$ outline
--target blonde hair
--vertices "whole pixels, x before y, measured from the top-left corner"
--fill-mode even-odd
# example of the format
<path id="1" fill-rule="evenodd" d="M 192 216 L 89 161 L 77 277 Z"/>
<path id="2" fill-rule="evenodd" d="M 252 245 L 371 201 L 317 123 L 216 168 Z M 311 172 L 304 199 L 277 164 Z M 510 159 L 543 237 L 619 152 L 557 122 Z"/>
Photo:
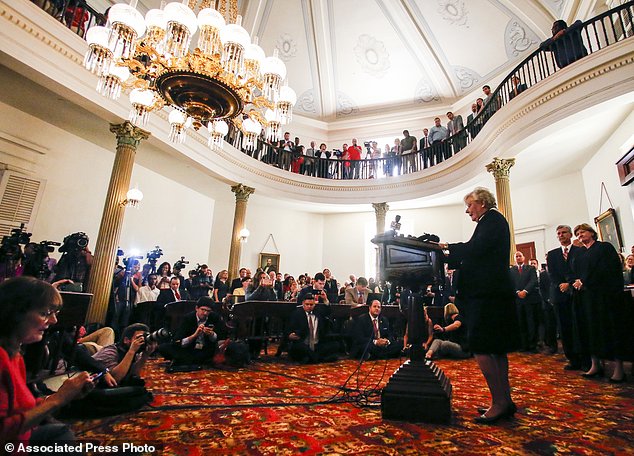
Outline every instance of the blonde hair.
<path id="1" fill-rule="evenodd" d="M 486 209 L 496 208 L 497 206 L 495 198 L 491 191 L 484 187 L 476 187 L 473 191 L 464 196 L 464 202 L 470 197 L 479 202 L 483 204 Z"/>
<path id="2" fill-rule="evenodd" d="M 444 320 L 449 321 L 452 315 L 459 314 L 459 311 L 457 307 L 453 303 L 449 303 L 445 305 L 444 310 Z"/>

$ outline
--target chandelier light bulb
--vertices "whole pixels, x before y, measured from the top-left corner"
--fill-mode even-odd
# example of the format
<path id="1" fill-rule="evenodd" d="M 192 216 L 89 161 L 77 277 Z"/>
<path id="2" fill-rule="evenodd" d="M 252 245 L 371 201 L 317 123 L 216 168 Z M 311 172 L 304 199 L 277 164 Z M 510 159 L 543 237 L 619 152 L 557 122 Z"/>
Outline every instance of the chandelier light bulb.
<path id="1" fill-rule="evenodd" d="M 244 57 L 245 73 L 245 77 L 247 80 L 251 79 L 260 80 L 262 75 L 261 70 L 262 64 L 266 57 L 264 50 L 258 45 L 258 38 L 257 36 L 253 38 L 253 42 L 246 47 Z"/>
<path id="2" fill-rule="evenodd" d="M 186 130 L 188 127 L 188 117 L 180 110 L 175 109 L 168 115 L 168 120 L 170 124 L 170 130 L 168 138 L 171 142 L 180 144 L 184 143 L 186 136 Z"/>
<path id="3" fill-rule="evenodd" d="M 220 39 L 220 31 L 226 24 L 222 15 L 217 11 L 211 8 L 205 8 L 198 13 L 198 25 L 200 29 L 198 44 L 198 48 L 205 54 L 211 56 L 218 54 L 219 56 L 222 51 L 222 43 Z"/>
<path id="4" fill-rule="evenodd" d="M 115 57 L 126 59 L 133 57 L 135 52 L 137 39 L 141 38 L 145 34 L 146 26 L 143 16 L 134 8 L 129 5 L 123 4 L 115 4 L 110 8 L 108 18 L 111 27 L 108 41 L 109 43 L 108 48 L 111 49 Z"/>
<path id="5" fill-rule="evenodd" d="M 248 238 L 250 235 L 250 231 L 245 227 L 241 229 L 239 233 L 240 240 L 245 243 L 247 242 Z"/>
<path id="6" fill-rule="evenodd" d="M 89 46 L 89 50 L 85 54 L 83 65 L 87 69 L 98 76 L 102 75 L 105 70 L 109 66 L 113 56 L 112 52 L 109 48 L 108 40 L 110 32 L 108 28 L 101 26 L 94 26 L 89 29 L 86 35 L 86 40 Z"/>
<path id="7" fill-rule="evenodd" d="M 256 148 L 258 141 L 258 137 L 262 130 L 261 124 L 257 121 L 251 118 L 248 118 L 243 121 L 242 126 L 244 134 L 244 147 L 248 150 L 252 150 Z"/>
<path id="8" fill-rule="evenodd" d="M 129 120 L 132 123 L 138 126 L 143 126 L 147 123 L 148 117 L 155 100 L 155 96 L 153 91 L 146 89 L 134 89 L 130 94 L 130 101 L 132 105 L 132 109 L 130 113 Z"/>
<path id="9" fill-rule="evenodd" d="M 182 3 L 173 2 L 166 5 L 164 11 L 165 17 L 167 21 L 167 27 L 165 41 L 165 52 L 170 55 L 176 58 L 182 57 L 188 53 L 191 38 L 197 30 L 198 24 L 195 13 L 186 5 Z"/>
<path id="10" fill-rule="evenodd" d="M 237 77 L 244 77 L 244 56 L 245 50 L 251 43 L 250 37 L 247 31 L 241 25 L 241 16 L 237 16 L 236 24 L 226 24 L 220 31 L 220 39 L 223 45 L 223 51 L 221 63 L 225 70 Z"/>
<path id="11" fill-rule="evenodd" d="M 145 21 L 147 28 L 146 33 L 145 44 L 157 48 L 161 53 L 167 27 L 167 20 L 164 11 L 161 9 L 150 9 L 145 16 Z"/>
<path id="12" fill-rule="evenodd" d="M 122 84 L 129 78 L 130 73 L 127 67 L 119 66 L 112 62 L 108 70 L 103 72 L 102 76 L 99 78 L 97 86 L 97 91 L 103 95 L 113 100 L 117 100 L 121 94 Z"/>
<path id="13" fill-rule="evenodd" d="M 262 64 L 263 82 L 263 87 L 262 91 L 264 96 L 273 103 L 277 103 L 279 96 L 280 85 L 286 76 L 286 67 L 282 60 L 278 58 L 278 50 L 275 48 L 273 56 L 267 57 Z"/>
<path id="14" fill-rule="evenodd" d="M 279 100 L 276 106 L 279 113 L 282 124 L 287 124 L 291 122 L 292 118 L 292 107 L 296 104 L 297 100 L 297 96 L 294 90 L 286 84 L 280 88 Z"/>
<path id="15" fill-rule="evenodd" d="M 229 131 L 229 127 L 227 123 L 223 120 L 216 120 L 214 121 L 210 121 L 208 125 L 210 136 L 208 143 L 209 147 L 213 147 L 214 145 L 220 147 L 222 146 L 225 137 Z"/>

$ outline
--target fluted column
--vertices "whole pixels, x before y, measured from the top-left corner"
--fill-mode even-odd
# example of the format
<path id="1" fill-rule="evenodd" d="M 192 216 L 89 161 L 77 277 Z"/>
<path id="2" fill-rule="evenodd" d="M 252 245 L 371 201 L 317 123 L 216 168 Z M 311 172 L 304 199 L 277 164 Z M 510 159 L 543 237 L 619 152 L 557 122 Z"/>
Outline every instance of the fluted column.
<path id="1" fill-rule="evenodd" d="M 514 229 L 512 208 L 510 192 L 510 183 L 509 179 L 510 173 L 510 169 L 515 163 L 515 158 L 505 159 L 501 159 L 494 157 L 493 161 L 486 166 L 487 171 L 494 175 L 496 186 L 496 196 L 498 208 L 505 217 L 509 225 L 511 244 L 511 250 L 510 265 L 515 263 L 514 255 L 515 251 Z"/>
<path id="2" fill-rule="evenodd" d="M 232 192 L 235 193 L 236 201 L 230 251 L 228 268 L 230 279 L 232 279 L 238 276 L 238 272 L 241 253 L 241 246 L 239 236 L 240 231 L 245 225 L 246 212 L 248 199 L 251 194 L 255 192 L 255 189 L 242 184 L 238 184 L 231 187 Z"/>
<path id="3" fill-rule="evenodd" d="M 381 203 L 371 203 L 375 211 L 376 221 L 376 234 L 381 234 L 385 232 L 385 223 L 386 215 L 389 210 L 389 205 L 385 202 Z"/>
<path id="4" fill-rule="evenodd" d="M 385 225 L 386 215 L 389 210 L 389 205 L 385 202 L 380 203 L 371 203 L 375 211 L 376 223 L 376 234 L 381 234 L 385 232 Z M 379 248 L 375 246 L 375 262 L 376 278 L 377 284 L 380 279 L 379 256 Z"/>
<path id="5" fill-rule="evenodd" d="M 136 149 L 141 140 L 148 138 L 150 134 L 127 121 L 121 124 L 110 124 L 110 131 L 116 135 L 117 141 L 117 147 L 108 190 L 105 202 L 97 241 L 95 246 L 94 259 L 91 269 L 88 286 L 88 291 L 94 295 L 87 317 L 87 322 L 105 323 L 106 316 L 113 279 L 113 270 L 116 258 L 116 251 L 119 244 L 120 235 L 123 223 L 125 207 L 122 203 L 126 198 L 127 191 L 129 190 Z"/>

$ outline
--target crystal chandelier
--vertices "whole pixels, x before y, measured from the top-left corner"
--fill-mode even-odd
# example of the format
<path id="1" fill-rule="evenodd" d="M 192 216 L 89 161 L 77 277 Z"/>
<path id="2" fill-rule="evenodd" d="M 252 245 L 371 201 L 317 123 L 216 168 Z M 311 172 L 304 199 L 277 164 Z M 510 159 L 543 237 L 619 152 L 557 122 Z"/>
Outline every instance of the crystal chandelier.
<path id="1" fill-rule="evenodd" d="M 227 120 L 243 130 L 245 147 L 254 148 L 264 128 L 270 141 L 279 138 L 280 127 L 291 121 L 292 109 L 297 99 L 295 92 L 285 82 L 286 68 L 275 50 L 273 56 L 266 57 L 255 36 L 253 40 L 241 25 L 241 16 L 237 15 L 237 0 L 186 0 L 169 3 L 159 9 L 150 9 L 144 18 L 136 8 L 137 0 L 131 0 L 129 4 L 115 4 L 110 8 L 107 26 L 94 26 L 88 30 L 86 37 L 89 47 L 84 60 L 84 66 L 99 77 L 97 89 L 101 94 L 115 100 L 120 96 L 122 89 L 130 89 L 130 102 L 132 106 L 129 120 L 140 127 L 146 124 L 150 113 L 169 105 L 170 141 L 181 144 L 185 139 L 187 129 L 193 127 L 196 131 L 205 125 L 210 133 L 209 146 L 220 146 L 228 130 Z M 192 43 L 197 33 L 197 41 L 194 49 Z M 193 12 L 200 2 L 198 14 Z"/>

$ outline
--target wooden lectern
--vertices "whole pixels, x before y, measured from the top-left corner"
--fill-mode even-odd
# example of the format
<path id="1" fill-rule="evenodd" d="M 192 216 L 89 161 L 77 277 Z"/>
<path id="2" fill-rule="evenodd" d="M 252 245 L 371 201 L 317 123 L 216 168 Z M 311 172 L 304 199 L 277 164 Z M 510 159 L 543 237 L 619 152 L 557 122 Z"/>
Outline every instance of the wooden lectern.
<path id="1" fill-rule="evenodd" d="M 436 365 L 426 359 L 422 344 L 427 338 L 427 327 L 424 320 L 423 301 L 420 288 L 430 284 L 444 284 L 444 267 L 443 254 L 436 243 L 428 242 L 409 236 L 397 235 L 393 230 L 383 234 L 378 235 L 371 241 L 379 247 L 379 267 L 382 279 L 412 291 L 401 295 L 408 301 L 400 304 L 406 313 L 408 324 L 408 341 L 411 345 L 410 360 L 401 365 L 390 378 L 382 391 L 381 402 L 382 417 L 388 419 L 416 422 L 448 423 L 451 418 L 451 403 L 452 387 L 450 381 Z"/>

